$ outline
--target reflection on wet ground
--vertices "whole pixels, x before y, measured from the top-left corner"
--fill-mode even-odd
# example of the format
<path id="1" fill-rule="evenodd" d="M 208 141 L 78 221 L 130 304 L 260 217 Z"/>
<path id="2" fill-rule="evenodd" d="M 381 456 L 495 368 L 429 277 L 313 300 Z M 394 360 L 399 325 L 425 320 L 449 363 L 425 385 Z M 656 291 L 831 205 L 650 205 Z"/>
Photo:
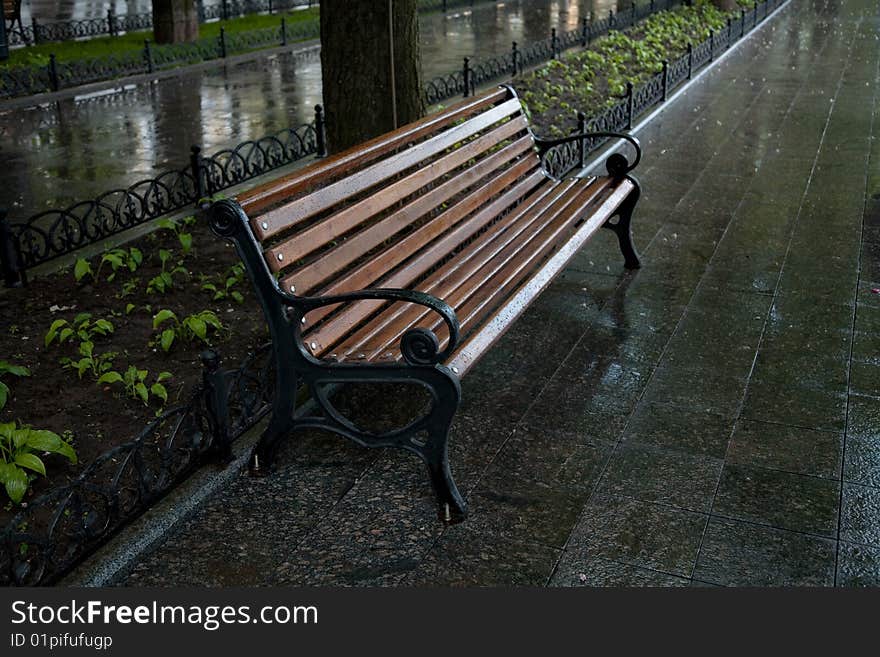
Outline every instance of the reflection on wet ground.
<path id="1" fill-rule="evenodd" d="M 35 107 L 0 110 L 0 168 L 7 172 L 7 182 L 0 189 L 0 207 L 12 207 L 12 216 L 26 216 L 51 207 L 61 207 L 155 175 L 159 171 L 185 165 L 190 145 L 199 144 L 208 152 L 311 121 L 313 108 L 321 99 L 320 62 L 316 56 L 302 60 L 291 53 L 229 66 L 220 65 L 121 91 L 104 92 Z M 514 39 L 525 44 L 548 36 L 551 26 L 575 27 L 589 11 L 605 11 L 617 3 L 604 0 L 511 0 L 425 15 L 421 19 L 423 67 L 426 79 L 458 69 L 464 56 L 485 56 L 506 52 Z"/>
<path id="2" fill-rule="evenodd" d="M 880 11 L 875 0 L 799 0 L 789 5 L 672 103 L 639 134 L 647 155 L 639 172 L 644 192 L 633 225 L 645 267 L 626 275 L 612 235 L 598 235 L 463 382 L 463 402 L 451 436 L 453 470 L 471 508 L 471 519 L 453 527 L 440 527 L 422 466 L 409 454 L 365 451 L 337 438 L 305 432 L 287 444 L 278 473 L 266 479 L 243 477 L 217 494 L 123 582 L 129 585 L 493 585 L 616 586 L 795 585 L 880 586 L 880 280 L 880 44 L 875 37 Z M 382 400 L 359 399 L 353 390 L 348 400 L 356 413 L 381 414 Z M 385 411 L 394 420 L 407 410 L 396 406 Z"/>

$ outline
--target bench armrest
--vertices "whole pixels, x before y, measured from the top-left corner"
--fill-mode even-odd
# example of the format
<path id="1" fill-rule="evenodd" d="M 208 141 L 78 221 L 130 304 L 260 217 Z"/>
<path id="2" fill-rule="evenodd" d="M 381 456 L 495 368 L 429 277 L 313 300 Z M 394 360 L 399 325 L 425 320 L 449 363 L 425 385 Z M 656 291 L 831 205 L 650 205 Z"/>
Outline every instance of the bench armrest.
<path id="1" fill-rule="evenodd" d="M 311 310 L 325 306 L 367 300 L 380 300 L 412 303 L 426 307 L 440 315 L 448 327 L 449 333 L 449 342 L 441 353 L 439 340 L 434 332 L 428 329 L 418 327 L 407 330 L 401 338 L 401 352 L 407 362 L 416 365 L 431 365 L 444 362 L 454 351 L 460 341 L 460 325 L 453 308 L 440 299 L 424 292 L 393 288 L 376 288 L 335 295 L 316 297 L 297 297 L 285 293 L 286 302 L 304 314 Z"/>
<path id="2" fill-rule="evenodd" d="M 641 147 L 638 139 L 628 134 L 612 132 L 584 132 L 557 139 L 535 139 L 539 154 L 543 156 L 547 151 L 554 147 L 590 138 L 615 138 L 624 140 L 630 143 L 635 151 L 635 158 L 631 165 L 625 155 L 618 153 L 612 153 L 605 162 L 609 174 L 615 177 L 622 177 L 634 169 L 641 160 Z"/>

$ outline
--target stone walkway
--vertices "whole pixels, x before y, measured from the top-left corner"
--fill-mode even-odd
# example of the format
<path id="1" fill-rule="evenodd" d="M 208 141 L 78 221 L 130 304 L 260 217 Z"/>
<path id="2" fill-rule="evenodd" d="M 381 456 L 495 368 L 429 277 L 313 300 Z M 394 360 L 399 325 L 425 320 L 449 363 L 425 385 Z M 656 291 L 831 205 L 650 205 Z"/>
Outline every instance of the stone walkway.
<path id="1" fill-rule="evenodd" d="M 129 575 L 126 585 L 706 585 L 880 585 L 880 293 L 880 146 L 877 117 L 880 10 L 875 0 L 795 0 L 639 133 L 647 152 L 641 176 L 645 192 L 634 224 L 645 267 L 626 276 L 610 234 L 596 239 L 463 384 L 464 401 L 453 432 L 452 466 L 471 507 L 471 519 L 451 528 L 439 526 L 423 467 L 411 455 L 363 451 L 333 437 L 310 435 L 285 449 L 279 474 L 265 481 L 240 477 Z"/>

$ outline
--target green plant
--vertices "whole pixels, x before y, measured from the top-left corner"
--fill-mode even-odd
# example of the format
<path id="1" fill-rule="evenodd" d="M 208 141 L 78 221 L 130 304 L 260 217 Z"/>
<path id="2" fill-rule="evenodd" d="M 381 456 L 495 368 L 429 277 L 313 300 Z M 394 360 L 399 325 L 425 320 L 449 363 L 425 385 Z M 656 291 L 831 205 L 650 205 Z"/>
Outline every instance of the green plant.
<path id="1" fill-rule="evenodd" d="M 100 277 L 102 269 L 107 265 L 111 266 L 111 271 L 106 280 L 111 283 L 115 278 L 118 271 L 123 268 L 127 268 L 131 272 L 136 271 L 143 261 L 143 254 L 139 249 L 132 247 L 127 250 L 120 248 L 113 249 L 104 253 L 101 258 L 97 271 L 93 271 L 89 262 L 83 258 L 78 258 L 73 269 L 76 282 L 81 282 L 86 276 L 91 277 L 93 281 L 97 281 Z"/>
<path id="2" fill-rule="evenodd" d="M 159 293 L 164 294 L 170 289 L 174 287 L 174 276 L 178 274 L 188 275 L 186 268 L 182 266 L 182 261 L 178 261 L 177 264 L 169 269 L 168 265 L 172 256 L 172 252 L 168 250 L 162 249 L 158 252 L 162 271 L 148 282 L 147 293 Z"/>
<path id="3" fill-rule="evenodd" d="M 84 341 L 80 343 L 79 350 L 80 359 L 76 360 L 65 357 L 60 361 L 65 368 L 76 370 L 79 378 L 82 379 L 85 373 L 90 372 L 95 379 L 99 379 L 103 374 L 112 368 L 112 360 L 116 357 L 117 353 L 113 352 L 108 352 L 101 354 L 94 354 L 94 344 L 90 341 Z"/>
<path id="4" fill-rule="evenodd" d="M 91 313 L 80 313 L 70 322 L 63 319 L 54 320 L 44 338 L 44 346 L 48 348 L 55 340 L 60 345 L 72 340 L 77 337 L 82 341 L 93 341 L 96 336 L 106 336 L 113 333 L 115 329 L 112 323 L 105 319 L 98 319 L 93 322 Z"/>
<path id="5" fill-rule="evenodd" d="M 156 330 L 165 325 L 159 337 L 159 344 L 165 352 L 169 351 L 177 339 L 192 342 L 197 341 L 208 342 L 207 336 L 210 329 L 220 330 L 224 328 L 220 320 L 213 312 L 207 310 L 187 316 L 181 321 L 172 310 L 165 309 L 158 312 L 153 319 L 153 329 Z"/>
<path id="6" fill-rule="evenodd" d="M 148 389 L 146 381 L 149 374 L 148 370 L 142 370 L 130 364 L 124 374 L 114 371 L 105 372 L 98 380 L 97 384 L 107 384 L 122 383 L 128 397 L 141 400 L 145 404 L 149 403 L 150 394 L 161 400 L 163 404 L 167 402 L 168 396 L 167 389 L 162 383 L 174 376 L 169 372 L 161 372 L 156 378 L 153 384 Z"/>
<path id="7" fill-rule="evenodd" d="M 72 446 L 55 433 L 45 430 L 36 430 L 27 426 L 17 426 L 15 422 L 0 424 L 0 478 L 8 496 L 17 505 L 26 493 L 29 483 L 28 471 L 46 476 L 46 470 L 43 461 L 35 452 L 44 452 L 60 454 L 73 463 L 77 462 L 76 454 Z"/>
<path id="8" fill-rule="evenodd" d="M 193 239 L 191 233 L 184 231 L 185 228 L 190 226 L 195 222 L 195 218 L 191 216 L 183 219 L 162 219 L 156 225 L 161 229 L 167 230 L 175 234 L 185 256 L 191 251 Z"/>
<path id="9" fill-rule="evenodd" d="M 4 360 L 0 360 L 0 379 L 5 375 L 9 375 L 21 378 L 30 376 L 30 370 L 26 367 L 10 363 Z M 10 390 L 7 384 L 0 380 L 0 411 L 4 408 L 7 402 Z"/>
<path id="10" fill-rule="evenodd" d="M 231 298 L 238 303 L 243 303 L 244 299 L 243 294 L 234 288 L 240 284 L 244 278 L 245 274 L 245 269 L 243 263 L 237 263 L 230 267 L 225 276 L 217 275 L 218 283 L 207 282 L 202 285 L 202 289 L 212 293 L 212 299 L 216 301 Z"/>

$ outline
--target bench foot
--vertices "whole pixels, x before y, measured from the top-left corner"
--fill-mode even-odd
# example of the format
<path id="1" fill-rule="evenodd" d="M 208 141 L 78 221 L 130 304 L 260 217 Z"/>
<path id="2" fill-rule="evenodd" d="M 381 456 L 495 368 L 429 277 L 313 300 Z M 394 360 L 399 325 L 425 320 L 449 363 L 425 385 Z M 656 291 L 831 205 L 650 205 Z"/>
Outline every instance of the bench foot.
<path id="1" fill-rule="evenodd" d="M 633 240 L 631 226 L 632 215 L 640 195 L 640 188 L 638 183 L 633 177 L 628 177 L 635 186 L 634 190 L 620 206 L 616 214 L 605 223 L 604 227 L 614 231 L 617 236 L 622 254 L 625 260 L 625 268 L 630 269 L 637 269 L 641 267 L 641 262 Z M 617 222 L 611 222 L 616 216 Z"/>
<path id="2" fill-rule="evenodd" d="M 456 486 L 450 470 L 446 447 L 446 434 L 443 438 L 442 454 L 432 455 L 423 455 L 427 463 L 432 485 L 437 499 L 439 510 L 438 516 L 441 521 L 449 524 L 453 524 L 464 521 L 467 517 L 467 506 Z"/>

